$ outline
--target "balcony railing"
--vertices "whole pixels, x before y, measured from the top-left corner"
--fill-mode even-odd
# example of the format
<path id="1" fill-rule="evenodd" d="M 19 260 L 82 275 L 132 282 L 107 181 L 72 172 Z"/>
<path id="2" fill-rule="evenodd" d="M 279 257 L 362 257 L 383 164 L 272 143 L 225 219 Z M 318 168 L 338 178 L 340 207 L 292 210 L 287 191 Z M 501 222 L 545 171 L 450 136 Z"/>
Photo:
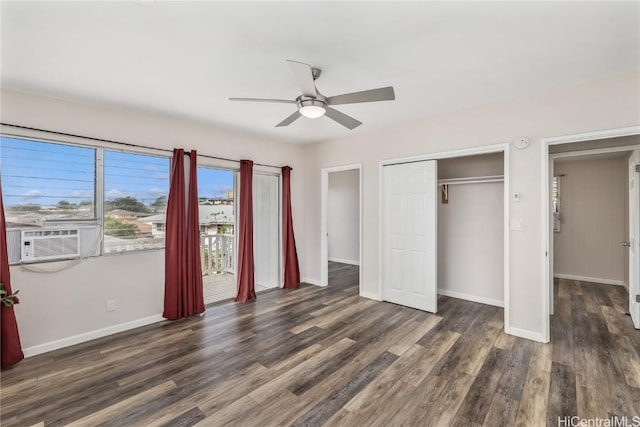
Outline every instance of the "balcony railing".
<path id="1" fill-rule="evenodd" d="M 222 234 L 216 234 L 214 235 L 201 235 L 200 252 L 203 275 L 222 274 L 235 274 L 234 267 L 233 252 L 234 246 L 234 235 Z"/>

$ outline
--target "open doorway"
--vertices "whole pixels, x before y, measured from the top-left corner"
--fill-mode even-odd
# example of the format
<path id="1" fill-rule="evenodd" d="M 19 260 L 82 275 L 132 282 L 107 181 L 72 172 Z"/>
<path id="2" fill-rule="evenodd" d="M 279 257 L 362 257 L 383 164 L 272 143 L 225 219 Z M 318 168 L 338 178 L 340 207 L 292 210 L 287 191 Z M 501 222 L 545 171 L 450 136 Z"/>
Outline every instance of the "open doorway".
<path id="1" fill-rule="evenodd" d="M 203 278 L 203 292 L 205 305 L 233 299 L 237 291 L 236 274 L 237 237 L 235 232 L 238 215 L 235 202 L 238 191 L 238 175 L 236 171 L 205 166 L 198 166 L 198 188 L 200 232 L 200 254 Z M 253 173 L 253 221 L 255 293 L 279 287 L 280 281 L 280 203 L 279 174 Z"/>
<path id="2" fill-rule="evenodd" d="M 198 190 L 200 237 L 200 255 L 203 278 L 203 293 L 205 305 L 234 298 L 236 290 L 235 263 L 235 190 L 236 172 L 229 170 L 215 168 L 204 166 L 199 166 L 197 171 L 198 177 Z"/>
<path id="3" fill-rule="evenodd" d="M 547 316 L 549 336 L 559 348 L 570 332 L 563 326 L 560 330 L 553 325 L 567 324 L 565 317 L 574 315 L 576 304 L 584 304 L 587 312 L 602 313 L 609 329 L 638 327 L 640 314 L 634 296 L 640 291 L 637 276 L 639 270 L 637 229 L 638 217 L 638 173 L 636 167 L 640 141 L 639 130 L 635 128 L 601 132 L 592 134 L 542 140 L 543 165 L 549 168 L 543 172 L 546 246 L 549 255 L 546 260 L 545 284 L 548 295 L 547 314 L 554 315 L 551 319 Z"/>
<path id="4" fill-rule="evenodd" d="M 360 233 L 359 224 L 359 170 L 354 168 L 349 170 L 330 172 L 328 178 L 328 204 L 327 209 L 328 247 L 328 286 L 350 287 L 359 285 L 359 261 L 360 257 L 359 250 Z"/>
<path id="5" fill-rule="evenodd" d="M 361 165 L 347 165 L 347 166 L 323 169 L 322 174 L 322 263 L 321 267 L 322 285 L 346 288 L 356 288 L 359 292 L 361 276 Z"/>
<path id="6" fill-rule="evenodd" d="M 553 257 L 554 305 L 552 325 L 552 340 L 563 341 L 567 322 L 560 318 L 569 316 L 576 304 L 583 302 L 588 312 L 603 313 L 606 322 L 616 325 L 617 330 L 629 325 L 631 318 L 627 315 L 629 308 L 629 248 L 623 245 L 629 240 L 629 215 L 628 164 L 632 151 L 626 150 L 591 154 L 587 151 L 579 153 L 552 154 L 554 176 L 552 180 L 553 240 Z"/>
<path id="7" fill-rule="evenodd" d="M 552 206 L 554 219 L 553 224 L 553 265 L 554 279 L 570 280 L 628 287 L 628 253 L 622 243 L 628 240 L 628 189 L 627 164 L 632 151 L 617 151 L 605 153 L 584 155 L 569 153 L 558 156 L 552 155 L 554 175 L 553 179 Z"/>

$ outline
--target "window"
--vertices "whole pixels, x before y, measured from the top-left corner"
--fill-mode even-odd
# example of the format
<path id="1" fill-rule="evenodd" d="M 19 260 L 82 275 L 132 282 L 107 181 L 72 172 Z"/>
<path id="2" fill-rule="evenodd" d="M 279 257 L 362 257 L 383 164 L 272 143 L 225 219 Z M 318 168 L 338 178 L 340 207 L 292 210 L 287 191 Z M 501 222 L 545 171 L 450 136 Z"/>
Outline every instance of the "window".
<path id="1" fill-rule="evenodd" d="M 95 199 L 96 149 L 76 146 L 35 141 L 7 137 L 1 136 L 0 141 L 0 164 L 7 228 L 18 228 L 41 227 L 54 222 L 88 220 L 96 220 Z"/>
<path id="2" fill-rule="evenodd" d="M 53 142 L 45 142 L 5 136 L 0 136 L 0 169 L 9 241 L 11 254 L 20 254 L 21 231 L 43 229 L 77 229 L 82 256 L 94 256 L 103 253 L 123 252 L 164 247 L 166 202 L 168 196 L 170 159 L 166 157 L 125 152 Z M 11 263 L 21 262 L 21 255 L 12 255 Z M 100 249 L 101 234 L 103 243 Z"/>
<path id="3" fill-rule="evenodd" d="M 166 206 L 169 187 L 169 158 L 104 150 L 104 252 L 107 253 L 164 247 Z"/>

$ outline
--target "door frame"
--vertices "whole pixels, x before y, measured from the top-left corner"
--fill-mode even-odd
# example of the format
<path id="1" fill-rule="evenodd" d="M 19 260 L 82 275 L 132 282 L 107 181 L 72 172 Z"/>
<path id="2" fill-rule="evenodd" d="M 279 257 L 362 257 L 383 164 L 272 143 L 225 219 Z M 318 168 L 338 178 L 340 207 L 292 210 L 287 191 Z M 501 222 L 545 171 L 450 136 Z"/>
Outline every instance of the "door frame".
<path id="1" fill-rule="evenodd" d="M 504 288 L 504 332 L 510 334 L 510 304 L 509 300 L 510 288 L 510 213 L 510 182 L 509 153 L 510 145 L 507 143 L 443 152 L 439 152 L 408 157 L 383 160 L 379 161 L 378 176 L 378 288 L 378 294 L 372 298 L 382 301 L 382 268 L 383 256 L 382 252 L 383 230 L 382 222 L 383 212 L 383 193 L 382 168 L 386 165 L 433 160 L 440 160 L 475 155 L 497 153 L 503 152 L 504 195 L 503 202 L 503 226 Z"/>
<path id="2" fill-rule="evenodd" d="M 363 211 L 362 206 L 362 185 L 363 181 L 362 174 L 362 163 L 356 163 L 339 166 L 323 168 L 321 170 L 321 252 L 320 260 L 321 264 L 320 268 L 321 278 L 319 286 L 328 286 L 328 203 L 329 181 L 329 173 L 356 170 L 358 171 L 358 217 L 359 237 L 358 250 L 359 276 L 358 280 L 359 294 L 362 295 L 362 279 L 363 273 L 362 262 L 363 258 L 362 253 L 362 233 L 363 229 L 362 218 Z"/>
<path id="3" fill-rule="evenodd" d="M 621 128 L 589 132 L 585 133 L 541 138 L 540 142 L 541 188 L 541 198 L 542 240 L 541 244 L 542 252 L 542 264 L 541 268 L 542 274 L 541 286 L 543 298 L 541 306 L 541 312 L 543 324 L 543 342 L 550 342 L 550 319 L 553 294 L 552 266 L 553 248 L 550 232 L 552 225 L 550 218 L 550 162 L 554 160 L 550 157 L 549 146 L 580 142 L 585 142 L 627 136 L 640 135 L 640 126 Z M 616 147 L 612 147 L 607 151 L 615 151 Z"/>

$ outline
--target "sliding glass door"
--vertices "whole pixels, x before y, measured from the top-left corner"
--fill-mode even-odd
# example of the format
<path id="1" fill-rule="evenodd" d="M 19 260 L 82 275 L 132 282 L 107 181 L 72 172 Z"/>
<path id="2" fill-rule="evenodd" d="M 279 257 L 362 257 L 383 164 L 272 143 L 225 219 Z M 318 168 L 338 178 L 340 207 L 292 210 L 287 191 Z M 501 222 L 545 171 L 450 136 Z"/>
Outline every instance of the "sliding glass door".
<path id="1" fill-rule="evenodd" d="M 256 291 L 280 286 L 280 215 L 279 176 L 254 173 L 253 185 L 254 262 Z"/>

